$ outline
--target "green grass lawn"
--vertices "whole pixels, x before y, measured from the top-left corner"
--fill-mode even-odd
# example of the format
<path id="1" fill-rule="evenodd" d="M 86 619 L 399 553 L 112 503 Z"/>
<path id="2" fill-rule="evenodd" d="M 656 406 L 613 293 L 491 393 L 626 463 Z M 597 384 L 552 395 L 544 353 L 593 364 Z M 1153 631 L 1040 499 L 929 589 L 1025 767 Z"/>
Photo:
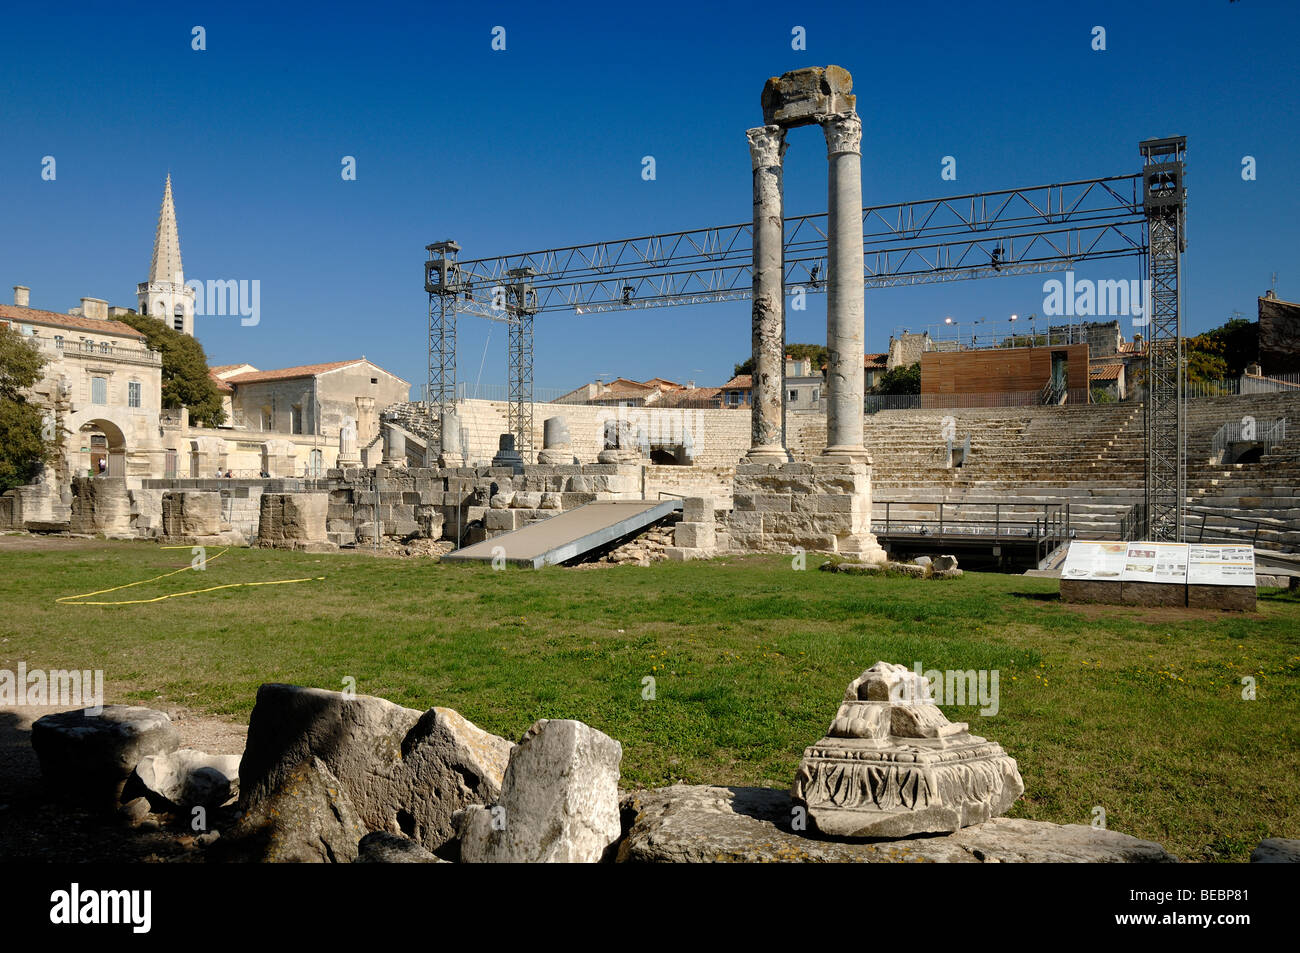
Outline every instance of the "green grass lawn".
<path id="1" fill-rule="evenodd" d="M 1110 828 L 1159 842 L 1185 860 L 1243 860 L 1263 836 L 1299 837 L 1300 601 L 1285 592 L 1262 595 L 1255 615 L 1059 604 L 1054 580 L 977 573 L 946 582 L 856 576 L 793 570 L 785 557 L 754 557 L 637 568 L 506 570 L 358 556 L 232 550 L 199 573 L 185 572 L 95 599 L 136 599 L 229 583 L 324 576 L 306 583 L 220 590 L 145 604 L 112 607 L 56 604 L 56 598 L 145 579 L 189 563 L 190 552 L 137 543 L 89 543 L 73 550 L 31 552 L 0 548 L 0 667 L 102 668 L 110 702 L 171 703 L 246 720 L 259 684 L 273 680 L 340 690 L 353 677 L 358 690 L 416 708 L 450 706 L 488 730 L 516 739 L 538 716 L 578 718 L 622 741 L 624 787 L 713 782 L 788 787 L 804 747 L 824 735 L 848 682 L 879 659 L 932 669 L 998 669 L 1001 710 L 986 718 L 974 707 L 945 707 L 946 715 L 999 742 L 1018 762 L 1027 787 L 1012 816 L 1085 825 L 1102 806 Z M 1243 701 L 1241 678 L 1257 678 L 1257 699 Z M 655 699 L 643 699 L 646 676 L 655 678 Z"/>

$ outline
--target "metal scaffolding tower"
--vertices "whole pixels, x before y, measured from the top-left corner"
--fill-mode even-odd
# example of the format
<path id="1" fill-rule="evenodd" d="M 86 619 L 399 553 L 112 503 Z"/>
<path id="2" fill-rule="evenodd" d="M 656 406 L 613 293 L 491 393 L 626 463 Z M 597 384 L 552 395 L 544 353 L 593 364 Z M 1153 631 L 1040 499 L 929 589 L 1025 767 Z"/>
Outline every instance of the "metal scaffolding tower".
<path id="1" fill-rule="evenodd" d="M 1185 136 L 1143 141 L 1139 146 L 1143 161 L 1143 203 L 1147 226 L 1146 275 L 1150 289 L 1147 305 L 1148 328 L 1147 397 L 1145 426 L 1146 448 L 1146 537 L 1151 540 L 1183 541 L 1183 518 L 1186 495 L 1185 417 L 1186 413 L 1185 368 L 1181 322 L 1180 282 L 1182 255 L 1186 246 Z"/>
<path id="2" fill-rule="evenodd" d="M 532 267 L 513 268 L 507 273 L 512 283 L 507 287 L 508 339 L 508 431 L 515 435 L 516 449 L 525 462 L 533 462 L 533 346 L 534 340 L 533 331 L 537 297 L 535 290 L 529 279 L 536 275 Z"/>
<path id="3" fill-rule="evenodd" d="M 429 294 L 428 357 L 425 403 L 425 411 L 430 434 L 440 434 L 442 414 L 454 411 L 457 374 L 456 320 L 458 295 L 464 290 L 461 267 L 455 258 L 460 247 L 455 241 L 442 241 L 427 245 L 428 258 L 425 264 L 425 290 Z"/>

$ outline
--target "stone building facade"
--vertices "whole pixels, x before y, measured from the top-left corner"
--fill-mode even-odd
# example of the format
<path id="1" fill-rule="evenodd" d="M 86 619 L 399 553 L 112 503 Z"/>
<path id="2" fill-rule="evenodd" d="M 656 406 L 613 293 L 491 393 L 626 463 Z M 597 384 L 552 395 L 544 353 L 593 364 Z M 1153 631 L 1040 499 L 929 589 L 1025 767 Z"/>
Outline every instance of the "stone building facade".
<path id="1" fill-rule="evenodd" d="M 144 336 L 126 324 L 111 319 L 105 301 L 83 297 L 79 315 L 58 313 L 29 307 L 29 289 L 17 286 L 14 305 L 0 305 L 0 321 L 29 336 L 46 359 L 42 380 L 32 389 L 35 400 L 54 416 L 69 474 L 146 475 L 163 470 L 165 449 L 161 439 L 161 354 L 148 348 Z"/>
<path id="2" fill-rule="evenodd" d="M 341 464 L 358 464 L 381 437 L 380 412 L 408 398 L 408 383 L 363 358 L 265 371 L 248 363 L 212 369 L 228 420 L 219 428 L 192 427 L 185 409 L 162 409 L 162 355 L 148 348 L 145 336 L 115 318 L 138 313 L 154 317 L 181 333 L 194 335 L 195 291 L 185 284 L 171 183 L 168 176 L 158 221 L 148 280 L 137 285 L 138 312 L 87 296 L 67 314 L 31 307 L 29 287 L 15 285 L 13 305 L 0 305 L 0 321 L 32 339 L 48 362 L 30 398 L 46 412 L 60 440 L 56 459 L 33 485 L 9 491 L 5 503 L 9 524 L 66 523 L 78 505 L 74 480 L 79 477 L 128 481 L 124 493 L 150 478 L 216 478 L 218 473 L 255 479 L 313 477 Z M 99 497 L 86 487 L 80 497 Z M 340 461 L 340 444 L 348 448 Z"/>
<path id="3" fill-rule="evenodd" d="M 239 430 L 276 433 L 292 436 L 312 435 L 337 438 L 346 421 L 352 419 L 357 429 L 357 439 L 363 447 L 379 436 L 379 413 L 390 405 L 406 401 L 409 395 L 410 383 L 363 358 L 350 360 L 261 371 L 251 365 L 214 369 L 213 376 L 230 389 L 229 402 L 231 423 Z"/>

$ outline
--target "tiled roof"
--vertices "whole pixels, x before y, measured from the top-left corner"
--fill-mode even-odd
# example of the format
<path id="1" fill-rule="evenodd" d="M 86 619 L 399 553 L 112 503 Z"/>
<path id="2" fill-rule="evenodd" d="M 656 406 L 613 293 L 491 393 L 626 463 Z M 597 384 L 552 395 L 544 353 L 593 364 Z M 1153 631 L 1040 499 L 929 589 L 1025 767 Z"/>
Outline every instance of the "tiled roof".
<path id="1" fill-rule="evenodd" d="M 1118 348 L 1119 354 L 1130 354 L 1134 355 L 1146 353 L 1146 341 L 1135 341 L 1133 342 L 1121 342 Z"/>
<path id="2" fill-rule="evenodd" d="M 229 383 L 217 376 L 217 372 L 220 368 L 209 368 L 209 376 L 213 381 L 218 391 L 222 393 L 233 393 L 234 389 Z"/>
<path id="3" fill-rule="evenodd" d="M 1107 363 L 1105 364 L 1090 364 L 1089 369 L 1090 378 L 1094 380 L 1118 380 L 1124 369 L 1125 365 L 1121 363 Z"/>
<path id="4" fill-rule="evenodd" d="M 252 367 L 246 363 L 241 363 L 237 364 L 214 366 L 210 367 L 210 373 L 214 375 L 219 375 L 226 372 L 234 370 L 241 367 Z"/>
<path id="5" fill-rule="evenodd" d="M 655 386 L 619 378 L 610 382 L 601 387 L 594 395 L 594 399 L 622 395 L 644 397 L 656 390 Z"/>
<path id="6" fill-rule="evenodd" d="M 0 305 L 0 320 L 7 320 L 20 323 L 40 324 L 128 337 L 141 341 L 145 340 L 145 335 L 125 323 L 108 319 L 90 318 L 12 305 Z"/>
<path id="7" fill-rule="evenodd" d="M 723 389 L 752 389 L 753 385 L 753 379 L 751 374 L 742 374 L 734 377 L 723 385 Z"/>
<path id="8" fill-rule="evenodd" d="M 344 361 L 305 365 L 293 367 L 243 373 L 226 378 L 228 382 L 235 385 L 309 377 L 356 364 L 363 363 L 363 359 L 353 359 Z"/>
<path id="9" fill-rule="evenodd" d="M 653 406 L 660 407 L 686 406 L 718 401 L 721 393 L 721 388 L 682 388 L 665 394 Z"/>
<path id="10" fill-rule="evenodd" d="M 864 354 L 864 366 L 873 367 L 871 366 L 884 367 L 888 359 L 888 353 L 879 353 L 875 354 Z"/>

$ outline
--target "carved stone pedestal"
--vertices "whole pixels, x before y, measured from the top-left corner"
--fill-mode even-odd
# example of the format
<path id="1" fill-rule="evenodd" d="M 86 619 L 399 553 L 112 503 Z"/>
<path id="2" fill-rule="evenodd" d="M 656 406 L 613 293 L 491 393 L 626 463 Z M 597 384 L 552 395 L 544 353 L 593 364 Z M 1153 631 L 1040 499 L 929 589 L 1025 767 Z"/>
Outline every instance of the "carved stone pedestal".
<path id="1" fill-rule="evenodd" d="M 951 723 L 932 701 L 928 680 L 900 665 L 879 662 L 851 683 L 827 736 L 806 750 L 796 776 L 792 797 L 805 807 L 818 833 L 835 838 L 875 838 L 955 831 L 1004 814 L 1025 789 L 1016 764 L 997 743 L 969 734 L 967 723 Z"/>

